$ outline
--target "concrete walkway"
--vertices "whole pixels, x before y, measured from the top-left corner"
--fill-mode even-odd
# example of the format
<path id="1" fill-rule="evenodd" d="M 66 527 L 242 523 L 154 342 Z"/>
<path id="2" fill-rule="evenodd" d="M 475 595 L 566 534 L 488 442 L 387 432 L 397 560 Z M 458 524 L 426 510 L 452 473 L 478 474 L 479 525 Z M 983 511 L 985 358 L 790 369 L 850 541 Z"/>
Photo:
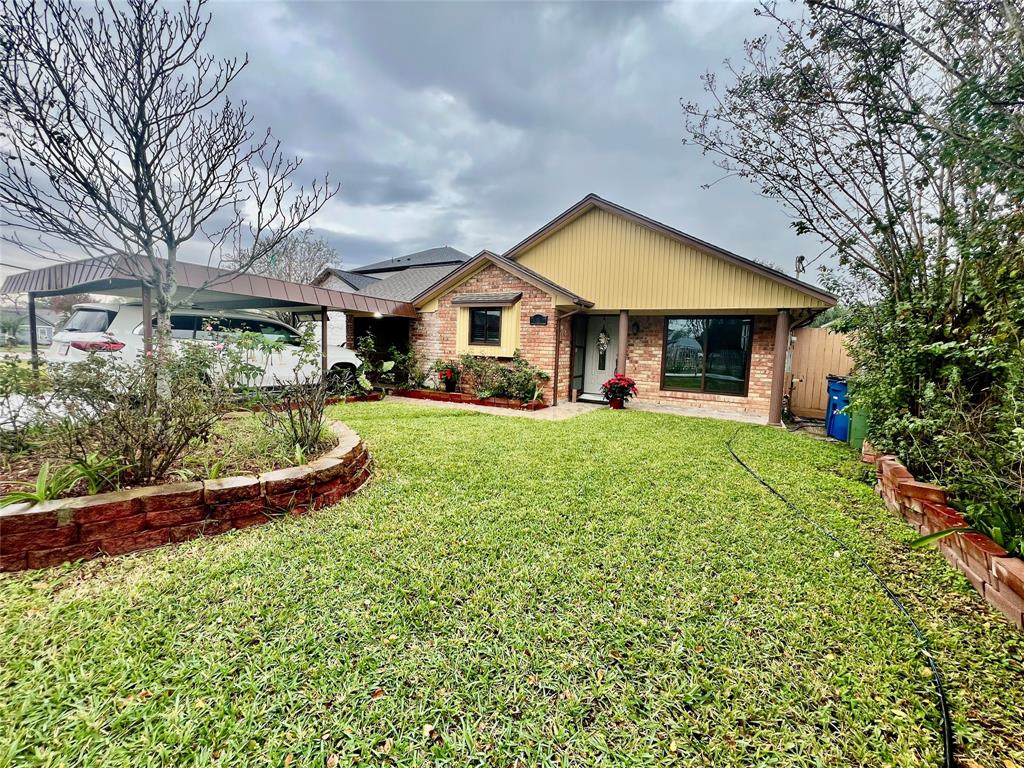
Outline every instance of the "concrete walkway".
<path id="1" fill-rule="evenodd" d="M 422 406 L 471 411 L 493 415 L 551 421 L 561 421 L 596 410 L 606 408 L 606 405 L 581 402 L 566 402 L 536 411 L 523 411 L 465 403 L 424 400 L 394 396 L 389 396 L 386 401 Z M 709 409 L 633 401 L 626 407 L 630 410 L 723 420 L 753 424 L 766 424 L 766 418 L 747 414 L 726 412 Z"/>

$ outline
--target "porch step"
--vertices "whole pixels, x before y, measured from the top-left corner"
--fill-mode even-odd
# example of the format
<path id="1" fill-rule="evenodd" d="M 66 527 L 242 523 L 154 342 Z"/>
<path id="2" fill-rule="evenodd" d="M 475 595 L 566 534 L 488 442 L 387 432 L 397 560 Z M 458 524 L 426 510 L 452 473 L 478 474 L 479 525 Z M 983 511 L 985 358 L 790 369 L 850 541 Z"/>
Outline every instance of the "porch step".
<path id="1" fill-rule="evenodd" d="M 577 401 L 591 403 L 604 403 L 606 402 L 603 396 L 604 395 L 592 393 L 579 393 L 577 396 Z"/>

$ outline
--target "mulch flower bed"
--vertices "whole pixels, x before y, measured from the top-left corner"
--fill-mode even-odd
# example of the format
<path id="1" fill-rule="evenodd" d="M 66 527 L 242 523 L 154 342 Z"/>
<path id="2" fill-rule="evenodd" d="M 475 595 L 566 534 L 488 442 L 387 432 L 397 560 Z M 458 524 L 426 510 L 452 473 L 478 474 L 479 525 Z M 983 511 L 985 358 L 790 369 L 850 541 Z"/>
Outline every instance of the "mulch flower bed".
<path id="1" fill-rule="evenodd" d="M 525 402 L 512 398 L 489 397 L 481 398 L 469 394 L 458 392 L 447 392 L 435 390 L 413 389 L 392 389 L 390 394 L 403 397 L 436 401 L 471 404 L 520 410 L 534 411 L 549 407 L 542 401 L 529 401 Z"/>

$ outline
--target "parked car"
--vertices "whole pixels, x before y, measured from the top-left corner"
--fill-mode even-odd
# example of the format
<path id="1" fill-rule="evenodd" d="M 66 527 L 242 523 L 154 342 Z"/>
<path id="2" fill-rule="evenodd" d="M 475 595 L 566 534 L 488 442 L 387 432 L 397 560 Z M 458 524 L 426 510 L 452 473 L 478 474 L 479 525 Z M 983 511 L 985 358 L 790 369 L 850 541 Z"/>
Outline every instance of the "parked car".
<path id="1" fill-rule="evenodd" d="M 142 307 L 138 304 L 109 304 L 89 303 L 75 305 L 69 319 L 53 337 L 53 342 L 45 354 L 45 360 L 57 363 L 81 361 L 94 353 L 108 353 L 134 359 L 143 353 Z M 271 386 L 291 378 L 298 361 L 296 353 L 300 344 L 300 333 L 294 328 L 278 320 L 256 312 L 203 310 L 181 308 L 171 314 L 171 338 L 177 342 L 194 341 L 216 345 L 227 334 L 238 332 L 254 332 L 283 343 L 280 350 L 270 354 L 261 386 Z M 361 360 L 354 352 L 342 346 L 329 345 L 327 349 L 327 366 L 332 387 L 343 388 L 352 383 Z M 261 359 L 252 361 L 261 367 L 265 361 Z"/>

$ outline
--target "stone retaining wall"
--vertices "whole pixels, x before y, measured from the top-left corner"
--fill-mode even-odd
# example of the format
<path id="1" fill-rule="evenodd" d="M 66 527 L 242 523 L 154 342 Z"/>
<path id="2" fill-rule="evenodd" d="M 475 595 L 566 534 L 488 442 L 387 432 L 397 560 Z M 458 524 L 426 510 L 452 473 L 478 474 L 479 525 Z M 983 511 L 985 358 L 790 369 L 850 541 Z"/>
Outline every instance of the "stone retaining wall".
<path id="1" fill-rule="evenodd" d="M 994 541 L 980 533 L 951 534 L 935 543 L 950 564 L 964 574 L 978 592 L 993 606 L 999 610 L 1019 629 L 1024 629 L 1024 561 L 1011 555 Z M 916 480 L 894 455 L 877 455 L 869 443 L 865 442 L 862 457 L 864 461 L 875 465 L 878 479 L 876 487 L 889 510 L 900 515 L 923 535 L 951 528 L 969 526 L 968 521 L 948 504 L 944 490 L 937 486 Z"/>
<path id="2" fill-rule="evenodd" d="M 324 456 L 308 464 L 255 475 L 139 488 L 90 496 L 58 499 L 33 505 L 19 503 L 0 510 L 0 571 L 12 571 L 48 567 L 62 562 L 135 551 L 264 523 L 278 515 L 297 515 L 333 504 L 360 488 L 370 476 L 372 460 L 358 434 L 337 421 L 330 426 L 340 441 L 337 447 Z"/>

